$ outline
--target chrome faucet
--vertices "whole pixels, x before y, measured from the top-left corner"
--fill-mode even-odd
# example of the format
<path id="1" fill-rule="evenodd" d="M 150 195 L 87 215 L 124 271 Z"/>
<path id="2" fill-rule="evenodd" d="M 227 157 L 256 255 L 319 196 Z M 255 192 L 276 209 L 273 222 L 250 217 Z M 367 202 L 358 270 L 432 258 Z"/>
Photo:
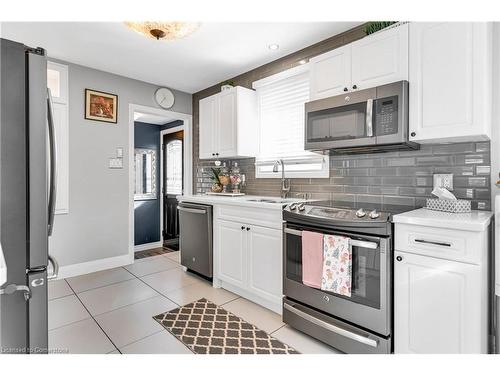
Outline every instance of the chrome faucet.
<path id="1" fill-rule="evenodd" d="M 290 190 L 290 183 L 289 179 L 286 179 L 285 176 L 284 163 L 282 159 L 278 159 L 274 164 L 273 169 L 273 173 L 277 173 L 279 165 L 281 165 L 282 178 L 281 179 L 281 189 L 280 194 L 281 198 L 286 198 Z"/>

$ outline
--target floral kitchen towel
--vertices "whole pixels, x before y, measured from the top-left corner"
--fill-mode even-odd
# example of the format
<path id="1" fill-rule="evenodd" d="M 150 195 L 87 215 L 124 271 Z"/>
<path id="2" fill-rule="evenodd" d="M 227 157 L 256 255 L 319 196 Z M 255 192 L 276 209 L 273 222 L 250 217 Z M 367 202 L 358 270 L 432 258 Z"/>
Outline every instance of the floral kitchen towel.
<path id="1" fill-rule="evenodd" d="M 323 270 L 322 275 L 321 290 L 328 291 L 338 294 L 350 297 L 351 295 L 352 267 L 352 253 L 350 239 L 347 237 L 331 235 L 324 235 L 323 244 Z"/>

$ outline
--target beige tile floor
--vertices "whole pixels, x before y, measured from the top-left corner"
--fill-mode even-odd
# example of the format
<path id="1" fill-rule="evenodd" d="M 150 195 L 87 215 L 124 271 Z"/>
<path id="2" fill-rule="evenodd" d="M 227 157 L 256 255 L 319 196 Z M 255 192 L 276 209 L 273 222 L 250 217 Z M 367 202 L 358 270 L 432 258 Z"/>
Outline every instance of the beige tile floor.
<path id="1" fill-rule="evenodd" d="M 116 354 L 189 354 L 191 351 L 153 319 L 154 315 L 173 309 L 201 298 L 206 298 L 262 329 L 305 354 L 337 353 L 334 349 L 285 325 L 279 315 L 225 290 L 212 288 L 209 283 L 198 277 L 183 271 L 179 263 L 179 252 L 138 259 L 131 265 L 72 278 L 49 282 L 49 346 L 54 352 Z"/>

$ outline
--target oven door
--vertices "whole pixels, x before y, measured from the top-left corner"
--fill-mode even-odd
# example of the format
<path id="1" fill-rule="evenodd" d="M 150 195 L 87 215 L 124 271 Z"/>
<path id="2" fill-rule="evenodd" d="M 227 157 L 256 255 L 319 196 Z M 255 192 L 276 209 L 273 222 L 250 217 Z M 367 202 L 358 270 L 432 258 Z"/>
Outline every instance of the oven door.
<path id="1" fill-rule="evenodd" d="M 374 332 L 380 335 L 389 336 L 391 332 L 392 307 L 391 302 L 391 257 L 392 251 L 391 244 L 388 238 L 363 235 L 340 231 L 329 231 L 312 227 L 286 223 L 284 230 L 284 293 L 286 297 L 330 315 Z M 350 297 L 340 295 L 307 286 L 302 283 L 302 234 L 303 230 L 350 237 L 352 246 L 352 289 Z"/>

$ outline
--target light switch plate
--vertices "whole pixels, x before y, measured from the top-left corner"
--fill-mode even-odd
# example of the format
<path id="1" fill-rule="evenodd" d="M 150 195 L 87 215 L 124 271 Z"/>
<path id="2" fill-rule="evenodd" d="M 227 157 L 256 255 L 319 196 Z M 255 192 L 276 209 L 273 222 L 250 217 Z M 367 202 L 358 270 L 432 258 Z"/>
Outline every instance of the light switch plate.
<path id="1" fill-rule="evenodd" d="M 434 174 L 433 177 L 433 186 L 434 188 L 439 187 L 445 188 L 450 191 L 453 191 L 453 174 Z"/>
<path id="2" fill-rule="evenodd" d="M 109 158 L 109 169 L 123 169 L 123 159 L 121 158 Z"/>
<path id="3" fill-rule="evenodd" d="M 117 149 L 116 147 L 116 157 L 119 158 L 123 158 L 123 149 L 122 147 L 118 147 Z"/>

